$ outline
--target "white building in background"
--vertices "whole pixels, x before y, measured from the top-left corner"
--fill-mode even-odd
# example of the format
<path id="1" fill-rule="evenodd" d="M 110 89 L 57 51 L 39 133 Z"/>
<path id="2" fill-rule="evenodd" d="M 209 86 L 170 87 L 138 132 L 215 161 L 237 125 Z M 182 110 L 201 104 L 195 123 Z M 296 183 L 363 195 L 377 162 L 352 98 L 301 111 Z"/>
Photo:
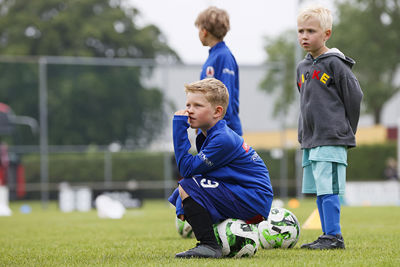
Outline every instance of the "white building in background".
<path id="1" fill-rule="evenodd" d="M 260 89 L 260 85 L 267 72 L 268 65 L 241 65 L 239 70 L 240 94 L 239 113 L 245 137 L 254 134 L 262 134 L 268 132 L 275 132 L 282 131 L 284 125 L 282 120 L 285 120 L 286 128 L 294 130 L 297 129 L 297 122 L 299 109 L 297 100 L 292 106 L 286 118 L 280 118 L 273 116 L 274 105 L 277 93 L 269 94 Z M 154 144 L 154 148 L 159 148 L 172 150 L 172 118 L 175 111 L 185 107 L 185 99 L 184 84 L 199 80 L 202 65 L 182 65 L 162 65 L 155 68 L 153 75 L 144 81 L 146 85 L 161 88 L 165 94 L 168 100 L 166 111 L 166 116 L 170 121 L 166 122 L 164 133 L 159 141 Z M 397 124 L 397 118 L 400 118 L 400 92 L 390 99 L 384 107 L 382 113 L 382 125 L 386 127 L 395 127 Z M 373 126 L 373 117 L 370 115 L 362 115 L 360 119 L 359 129 Z M 297 145 L 293 140 L 287 145 L 292 146 Z"/>

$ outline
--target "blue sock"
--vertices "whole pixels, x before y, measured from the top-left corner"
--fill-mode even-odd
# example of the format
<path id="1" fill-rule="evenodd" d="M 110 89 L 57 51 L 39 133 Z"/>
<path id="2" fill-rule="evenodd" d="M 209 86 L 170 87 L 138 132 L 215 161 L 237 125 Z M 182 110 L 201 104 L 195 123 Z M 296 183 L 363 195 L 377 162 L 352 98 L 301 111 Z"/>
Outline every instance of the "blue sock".
<path id="1" fill-rule="evenodd" d="M 324 211 L 323 213 L 322 202 L 323 202 L 322 197 L 322 196 L 317 196 L 316 202 L 317 204 L 319 215 L 323 233 L 326 233 L 325 230 Z"/>
<path id="2" fill-rule="evenodd" d="M 327 194 L 329 195 L 325 195 L 321 196 L 322 202 L 322 207 L 323 211 L 326 234 L 331 235 L 341 234 L 340 221 L 340 203 L 339 196 L 335 194 Z"/>

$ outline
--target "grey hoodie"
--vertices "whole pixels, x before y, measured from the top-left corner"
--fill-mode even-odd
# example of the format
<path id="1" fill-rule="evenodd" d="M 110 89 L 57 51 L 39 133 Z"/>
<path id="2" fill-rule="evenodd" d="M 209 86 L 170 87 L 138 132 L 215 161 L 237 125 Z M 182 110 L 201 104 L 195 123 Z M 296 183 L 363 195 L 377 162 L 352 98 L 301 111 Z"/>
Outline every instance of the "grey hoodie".
<path id="1" fill-rule="evenodd" d="M 356 146 L 355 135 L 359 119 L 361 102 L 363 94 L 358 81 L 351 70 L 356 61 L 346 56 L 334 47 L 314 60 L 309 53 L 297 66 L 297 87 L 300 93 L 300 111 L 298 131 L 298 139 L 302 148 L 311 148 L 319 146 L 336 145 L 352 147 Z"/>

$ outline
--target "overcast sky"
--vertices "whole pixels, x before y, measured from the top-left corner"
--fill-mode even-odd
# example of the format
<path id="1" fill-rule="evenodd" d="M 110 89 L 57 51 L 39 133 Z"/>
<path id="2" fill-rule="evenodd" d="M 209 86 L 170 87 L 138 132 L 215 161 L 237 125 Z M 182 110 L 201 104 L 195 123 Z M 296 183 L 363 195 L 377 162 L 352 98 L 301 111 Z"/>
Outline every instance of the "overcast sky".
<path id="1" fill-rule="evenodd" d="M 225 38 L 226 43 L 230 48 L 235 56 L 239 64 L 258 64 L 263 63 L 266 59 L 266 55 L 264 51 L 264 36 L 275 36 L 286 30 L 296 28 L 296 19 L 298 4 L 298 0 L 249 0 L 245 1 L 233 0 L 128 0 L 133 6 L 139 9 L 142 15 L 138 22 L 143 25 L 151 23 L 157 25 L 166 36 L 168 44 L 179 54 L 184 63 L 197 63 L 202 64 L 208 56 L 208 48 L 202 46 L 198 38 L 198 30 L 193 24 L 199 12 L 212 5 L 225 9 L 230 14 L 230 19 L 231 29 Z M 308 5 L 311 3 L 318 3 L 332 9 L 333 7 L 332 1 L 326 0 L 312 1 L 302 0 L 300 6 Z"/>

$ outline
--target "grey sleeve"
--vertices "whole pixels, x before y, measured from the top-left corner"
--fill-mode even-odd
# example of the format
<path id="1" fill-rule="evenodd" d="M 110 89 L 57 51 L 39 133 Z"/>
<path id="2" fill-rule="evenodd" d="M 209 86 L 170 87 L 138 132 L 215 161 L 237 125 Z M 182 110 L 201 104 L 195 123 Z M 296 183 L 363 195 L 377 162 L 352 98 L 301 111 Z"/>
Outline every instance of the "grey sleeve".
<path id="1" fill-rule="evenodd" d="M 300 112 L 298 120 L 298 141 L 301 145 L 302 143 L 303 132 L 303 128 L 302 119 L 301 112 Z"/>
<path id="2" fill-rule="evenodd" d="M 345 109 L 347 119 L 349 120 L 353 133 L 355 134 L 357 130 L 357 127 L 360 115 L 360 110 L 363 93 L 359 83 L 354 74 L 350 72 L 342 76 L 341 77 L 339 83 L 339 89 Z"/>

